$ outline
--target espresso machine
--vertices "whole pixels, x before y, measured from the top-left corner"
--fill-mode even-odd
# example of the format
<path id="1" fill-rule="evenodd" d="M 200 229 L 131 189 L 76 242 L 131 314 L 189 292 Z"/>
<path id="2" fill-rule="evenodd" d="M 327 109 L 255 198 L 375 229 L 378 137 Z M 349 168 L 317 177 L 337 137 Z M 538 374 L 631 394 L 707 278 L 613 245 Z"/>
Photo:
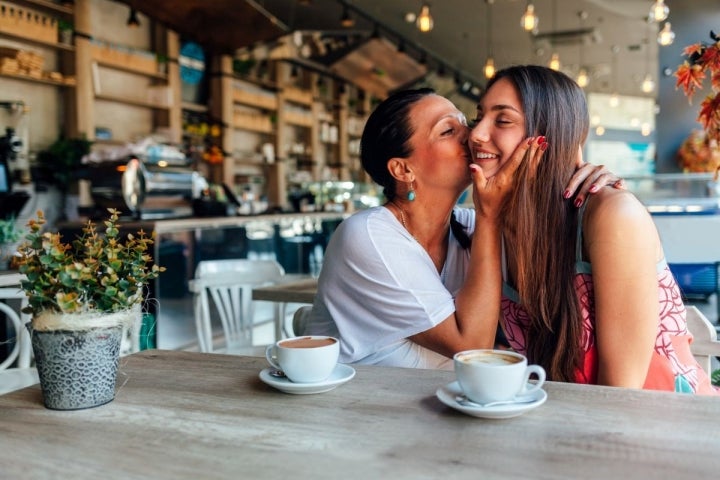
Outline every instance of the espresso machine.
<path id="1" fill-rule="evenodd" d="M 97 209 L 115 208 L 127 215 L 137 219 L 148 220 L 189 217 L 193 215 L 193 200 L 201 197 L 203 191 L 208 188 L 208 183 L 202 175 L 187 165 L 145 159 L 138 156 L 131 156 L 123 160 L 102 162 L 92 166 L 89 171 L 91 186 L 90 190 L 93 201 Z"/>
<path id="2" fill-rule="evenodd" d="M 9 112 L 13 126 L 6 126 L 4 136 L 0 137 L 0 218 L 17 217 L 29 199 L 29 194 L 24 191 L 14 191 L 13 184 L 15 175 L 13 165 L 17 163 L 24 150 L 25 143 L 17 133 L 15 125 L 27 110 L 23 102 L 16 102 L 0 101 L 0 106 Z"/>

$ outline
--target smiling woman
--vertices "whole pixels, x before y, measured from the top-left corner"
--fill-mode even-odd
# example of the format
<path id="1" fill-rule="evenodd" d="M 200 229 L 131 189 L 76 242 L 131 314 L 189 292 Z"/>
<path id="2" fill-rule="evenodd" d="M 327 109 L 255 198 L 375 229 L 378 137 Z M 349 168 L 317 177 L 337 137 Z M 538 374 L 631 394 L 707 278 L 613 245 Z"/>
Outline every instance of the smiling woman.
<path id="1" fill-rule="evenodd" d="M 451 102 L 428 89 L 397 92 L 379 104 L 367 121 L 361 143 L 362 165 L 376 183 L 383 186 L 387 204 L 354 214 L 343 222 L 334 233 L 327 248 L 313 308 L 309 315 L 306 331 L 295 334 L 328 335 L 340 339 L 340 362 L 423 368 L 452 368 L 451 356 L 458 351 L 476 348 L 490 348 L 494 345 L 500 308 L 500 217 L 505 196 L 512 185 L 512 173 L 525 154 L 536 161 L 542 154 L 542 142 L 538 138 L 526 139 L 516 149 L 506 152 L 512 160 L 489 179 L 474 165 L 467 146 L 468 130 L 465 118 Z M 579 196 L 585 196 L 592 184 L 604 185 L 615 178 L 589 166 L 568 187 L 571 192 L 586 177 Z M 472 182 L 475 210 L 456 206 L 458 198 Z"/>

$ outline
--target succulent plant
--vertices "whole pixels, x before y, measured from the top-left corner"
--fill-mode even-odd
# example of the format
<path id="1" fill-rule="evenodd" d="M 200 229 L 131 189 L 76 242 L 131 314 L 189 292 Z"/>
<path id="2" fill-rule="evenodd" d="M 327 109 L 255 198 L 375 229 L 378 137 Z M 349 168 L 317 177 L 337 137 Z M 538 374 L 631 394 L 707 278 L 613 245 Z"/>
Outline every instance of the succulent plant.
<path id="1" fill-rule="evenodd" d="M 156 278 L 164 268 L 154 264 L 148 251 L 154 240 L 141 230 L 135 234 L 121 235 L 118 226 L 119 215 L 116 209 L 108 209 L 110 216 L 105 223 L 105 233 L 101 235 L 92 221 L 88 221 L 82 229 L 82 234 L 70 243 L 64 243 L 59 233 L 43 232 L 45 221 L 43 213 L 39 211 L 36 218 L 27 223 L 29 230 L 18 250 L 19 256 L 18 260 L 19 270 L 27 278 L 21 281 L 21 287 L 28 296 L 29 305 L 24 312 L 36 315 L 49 311 L 60 313 L 117 312 L 129 309 L 141 303 L 144 291 L 149 281 Z"/>

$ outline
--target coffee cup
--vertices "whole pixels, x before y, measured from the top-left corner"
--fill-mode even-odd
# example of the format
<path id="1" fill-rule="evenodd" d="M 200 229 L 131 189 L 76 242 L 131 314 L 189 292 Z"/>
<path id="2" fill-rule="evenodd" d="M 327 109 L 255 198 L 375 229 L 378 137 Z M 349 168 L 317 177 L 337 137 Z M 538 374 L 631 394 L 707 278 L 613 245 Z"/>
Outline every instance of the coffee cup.
<path id="1" fill-rule="evenodd" d="M 475 402 L 481 404 L 500 401 L 512 401 L 515 397 L 529 395 L 539 390 L 545 382 L 546 372 L 540 365 L 528 365 L 527 358 L 521 354 L 512 351 L 485 349 L 476 349 L 459 352 L 454 355 L 454 368 L 459 385 L 466 397 Z M 533 384 L 527 383 L 534 373 L 537 377 L 537 381 Z"/>
<path id="2" fill-rule="evenodd" d="M 291 381 L 297 383 L 314 383 L 324 381 L 330 376 L 338 362 L 339 352 L 339 342 L 335 337 L 321 336 L 303 336 L 281 340 L 267 347 L 266 352 L 267 361 L 274 367 L 283 371 L 286 377 Z"/>

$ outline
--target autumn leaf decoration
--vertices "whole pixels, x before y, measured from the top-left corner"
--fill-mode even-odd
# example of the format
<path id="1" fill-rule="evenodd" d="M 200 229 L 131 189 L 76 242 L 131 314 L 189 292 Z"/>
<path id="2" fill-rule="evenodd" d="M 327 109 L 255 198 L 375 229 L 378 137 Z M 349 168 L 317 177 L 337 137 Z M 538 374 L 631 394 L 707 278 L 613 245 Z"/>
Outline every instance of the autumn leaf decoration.
<path id="1" fill-rule="evenodd" d="M 716 148 L 720 141 L 720 38 L 712 30 L 709 35 L 713 43 L 697 43 L 686 47 L 683 51 L 683 56 L 687 59 L 676 70 L 675 74 L 676 80 L 676 88 L 681 88 L 691 104 L 692 98 L 697 89 L 701 89 L 705 79 L 709 73 L 712 92 L 702 101 L 697 119 L 704 129 L 708 139 Z M 720 171 L 720 164 L 716 170 L 716 180 Z"/>

